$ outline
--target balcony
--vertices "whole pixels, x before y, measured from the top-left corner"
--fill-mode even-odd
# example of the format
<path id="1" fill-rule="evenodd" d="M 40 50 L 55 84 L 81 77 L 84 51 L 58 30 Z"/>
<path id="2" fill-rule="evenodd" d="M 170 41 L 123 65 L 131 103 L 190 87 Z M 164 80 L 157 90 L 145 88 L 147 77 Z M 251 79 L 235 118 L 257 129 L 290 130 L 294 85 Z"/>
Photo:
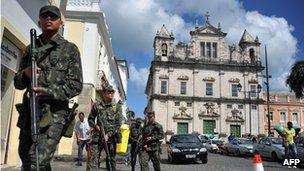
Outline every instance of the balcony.
<path id="1" fill-rule="evenodd" d="M 100 0 L 68 0 L 67 7 L 67 11 L 86 11 L 101 12 L 100 5 Z"/>

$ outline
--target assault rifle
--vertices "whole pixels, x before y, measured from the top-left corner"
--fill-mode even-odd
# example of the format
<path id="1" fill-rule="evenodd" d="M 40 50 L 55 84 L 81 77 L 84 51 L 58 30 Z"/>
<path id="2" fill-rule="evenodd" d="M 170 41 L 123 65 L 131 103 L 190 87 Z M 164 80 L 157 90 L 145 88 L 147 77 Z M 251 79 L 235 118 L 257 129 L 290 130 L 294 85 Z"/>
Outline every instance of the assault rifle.
<path id="1" fill-rule="evenodd" d="M 104 140 L 104 148 L 106 155 L 106 160 L 109 170 L 110 171 L 112 171 L 111 161 L 110 163 L 111 157 L 109 151 L 108 145 L 105 136 L 106 138 L 106 136 L 103 123 L 101 120 L 100 124 L 101 122 L 100 129 L 100 134 L 101 136 Z"/>
<path id="2" fill-rule="evenodd" d="M 63 128 L 62 135 L 63 136 L 71 138 L 73 134 L 74 133 L 70 131 L 73 131 L 73 127 L 72 129 L 70 128 L 71 126 L 74 127 L 75 123 L 75 121 L 73 125 L 72 123 L 75 119 L 75 115 L 76 117 L 77 113 L 75 113 L 76 109 L 79 105 L 78 103 L 74 103 L 71 109 L 70 110 L 68 115 L 65 120 L 66 122 Z"/>
<path id="3" fill-rule="evenodd" d="M 30 48 L 31 68 L 31 96 L 30 100 L 31 116 L 31 126 L 32 138 L 34 145 L 35 143 L 36 162 L 36 170 L 39 171 L 39 162 L 38 143 L 38 139 L 39 133 L 37 124 L 38 118 L 39 117 L 37 111 L 37 96 L 36 92 L 33 91 L 34 88 L 38 86 L 37 75 L 37 60 L 36 37 L 36 31 L 35 29 L 31 29 L 30 32 Z"/>

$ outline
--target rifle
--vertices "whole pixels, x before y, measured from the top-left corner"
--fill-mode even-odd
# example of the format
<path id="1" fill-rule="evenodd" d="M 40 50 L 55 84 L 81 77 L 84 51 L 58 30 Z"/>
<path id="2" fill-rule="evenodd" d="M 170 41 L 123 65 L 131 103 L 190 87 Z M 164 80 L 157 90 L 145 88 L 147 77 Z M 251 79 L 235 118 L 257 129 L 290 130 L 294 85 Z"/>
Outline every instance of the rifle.
<path id="1" fill-rule="evenodd" d="M 31 68 L 31 96 L 30 100 L 31 116 L 31 126 L 32 138 L 34 145 L 35 143 L 36 162 L 36 170 L 39 171 L 39 163 L 38 142 L 38 138 L 39 134 L 38 133 L 37 121 L 39 116 L 38 117 L 37 110 L 37 95 L 33 90 L 34 88 L 38 86 L 37 75 L 37 61 L 36 57 L 37 52 L 36 45 L 36 31 L 35 29 L 31 29 L 30 32 L 30 48 Z"/>
<path id="2" fill-rule="evenodd" d="M 74 126 L 76 125 L 71 123 L 74 121 L 76 115 L 75 111 L 76 109 L 79 105 L 78 103 L 74 103 L 68 115 L 65 120 L 66 122 L 63 128 L 62 135 L 63 136 L 71 138 L 73 134 L 73 132 L 68 131 L 67 133 L 67 131 L 70 127 L 71 126 L 75 127 Z"/>
<path id="3" fill-rule="evenodd" d="M 135 171 L 135 168 L 137 155 L 140 149 L 145 145 L 146 141 L 146 140 L 141 141 L 142 137 L 143 136 L 138 136 L 140 137 L 136 140 L 135 140 L 137 144 L 135 148 L 134 152 L 131 159 L 131 163 L 132 171 Z"/>
<path id="4" fill-rule="evenodd" d="M 112 171 L 112 167 L 110 162 L 111 158 L 109 151 L 108 145 L 106 140 L 105 138 L 106 136 L 103 123 L 101 120 L 100 124 L 101 122 L 100 129 L 100 134 L 101 136 L 104 140 L 104 148 L 106 155 L 106 161 L 109 167 L 109 171 Z"/>

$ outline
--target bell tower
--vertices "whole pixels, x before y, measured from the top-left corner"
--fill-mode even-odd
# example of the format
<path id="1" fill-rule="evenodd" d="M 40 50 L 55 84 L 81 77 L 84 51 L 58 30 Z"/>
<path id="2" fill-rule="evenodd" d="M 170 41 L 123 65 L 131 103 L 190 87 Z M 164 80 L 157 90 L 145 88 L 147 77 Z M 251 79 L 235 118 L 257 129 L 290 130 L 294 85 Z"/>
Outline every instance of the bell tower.
<path id="1" fill-rule="evenodd" d="M 157 31 L 156 35 L 154 39 L 154 45 L 153 43 L 154 51 L 154 60 L 156 60 L 167 61 L 169 56 L 171 56 L 173 53 L 174 44 L 174 39 L 175 39 L 172 32 L 170 34 L 168 31 L 165 26 L 164 24 L 161 29 Z"/>

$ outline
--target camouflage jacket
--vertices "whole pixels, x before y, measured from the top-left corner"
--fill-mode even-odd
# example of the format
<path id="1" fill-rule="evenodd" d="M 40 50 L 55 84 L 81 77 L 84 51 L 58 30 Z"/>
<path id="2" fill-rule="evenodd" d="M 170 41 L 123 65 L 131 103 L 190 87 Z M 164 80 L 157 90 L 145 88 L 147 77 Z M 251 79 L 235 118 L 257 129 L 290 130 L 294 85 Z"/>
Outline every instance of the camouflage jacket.
<path id="1" fill-rule="evenodd" d="M 132 143 L 137 141 L 135 140 L 138 140 L 141 134 L 141 132 L 142 126 L 137 126 L 136 123 L 137 122 L 133 123 L 132 123 L 130 127 L 130 137 L 129 142 Z"/>
<path id="2" fill-rule="evenodd" d="M 148 147 L 147 151 L 151 151 L 158 150 L 159 148 L 160 140 L 164 138 L 164 135 L 163 128 L 159 123 L 155 122 L 152 124 L 147 123 L 142 129 L 141 131 L 143 139 L 143 141 L 146 141 L 146 143 L 145 143 Z M 149 140 L 147 140 L 147 137 L 151 137 L 151 139 Z"/>
<path id="3" fill-rule="evenodd" d="M 75 44 L 69 42 L 59 35 L 52 39 L 50 43 L 44 44 L 42 43 L 41 34 L 37 40 L 37 66 L 41 69 L 41 73 L 38 79 L 38 85 L 44 88 L 47 92 L 42 96 L 45 98 L 56 101 L 67 101 L 74 96 L 79 95 L 82 90 L 83 85 L 82 68 L 79 50 Z M 30 80 L 23 74 L 22 70 L 31 65 L 31 61 L 29 53 L 29 47 L 27 47 L 26 53 L 22 58 L 20 64 L 19 70 L 16 74 L 14 78 L 14 84 L 16 88 L 20 90 L 27 89 L 26 94 L 30 89 Z"/>
<path id="4" fill-rule="evenodd" d="M 105 134 L 107 134 L 110 140 L 113 139 L 116 141 L 120 141 L 116 139 L 122 138 L 118 136 L 120 135 L 119 128 L 120 128 L 123 117 L 122 118 L 121 108 L 119 104 L 115 103 L 111 103 L 107 104 L 101 100 L 102 101 L 98 101 L 94 104 L 88 117 L 88 120 L 90 127 L 95 128 L 97 124 L 99 126 L 103 123 Z M 99 135 L 96 135 L 96 131 L 92 136 L 93 141 L 95 142 L 99 141 Z"/>

